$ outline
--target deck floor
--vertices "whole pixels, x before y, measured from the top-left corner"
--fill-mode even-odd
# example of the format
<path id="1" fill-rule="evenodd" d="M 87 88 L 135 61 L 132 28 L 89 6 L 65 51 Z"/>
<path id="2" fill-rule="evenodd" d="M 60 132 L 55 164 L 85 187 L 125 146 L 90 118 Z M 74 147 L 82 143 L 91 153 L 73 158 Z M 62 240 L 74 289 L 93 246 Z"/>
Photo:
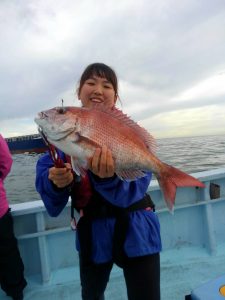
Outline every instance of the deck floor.
<path id="1" fill-rule="evenodd" d="M 164 251 L 161 254 L 161 300 L 180 300 L 184 299 L 185 295 L 190 294 L 192 290 L 206 282 L 225 274 L 225 244 L 218 246 L 216 255 L 210 255 L 204 248 L 180 248 Z M 80 294 L 79 273 L 77 266 L 65 269 L 56 271 L 52 275 L 52 277 L 49 283 L 42 285 L 39 278 L 31 277 L 27 277 L 28 285 L 24 292 L 24 300 L 38 300 L 42 299 L 49 300 L 73 300 L 81 300 Z M 127 300 L 125 285 L 121 269 L 114 267 L 111 274 L 110 280 L 105 295 L 106 300 Z M 5 296 L 1 290 L 0 292 L 0 300 L 9 300 L 10 298 Z"/>

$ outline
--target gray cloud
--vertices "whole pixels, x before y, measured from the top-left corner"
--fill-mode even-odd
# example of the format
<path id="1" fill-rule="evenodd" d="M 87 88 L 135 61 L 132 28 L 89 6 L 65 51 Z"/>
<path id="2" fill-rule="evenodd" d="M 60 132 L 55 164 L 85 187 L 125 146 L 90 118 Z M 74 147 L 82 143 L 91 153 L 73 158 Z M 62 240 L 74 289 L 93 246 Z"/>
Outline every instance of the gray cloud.
<path id="1" fill-rule="evenodd" d="M 171 101 L 184 91 L 217 73 L 225 70 L 225 2 L 221 0 L 182 1 L 174 0 L 146 1 L 121 1 L 115 5 L 113 1 L 94 1 L 87 0 L 80 2 L 69 0 L 64 2 L 60 1 L 19 1 L 0 1 L 0 37 L 1 41 L 0 58 L 1 67 L 0 76 L 1 87 L 0 92 L 0 123 L 5 120 L 10 125 L 10 118 L 31 118 L 39 111 L 47 107 L 55 106 L 62 97 L 67 97 L 70 104 L 75 97 L 76 84 L 82 71 L 86 65 L 95 61 L 102 61 L 112 66 L 116 71 L 121 81 L 121 91 L 123 106 L 136 119 L 143 119 L 147 116 L 169 111 L 224 103 L 224 95 L 212 97 L 204 97 L 187 101 Z"/>

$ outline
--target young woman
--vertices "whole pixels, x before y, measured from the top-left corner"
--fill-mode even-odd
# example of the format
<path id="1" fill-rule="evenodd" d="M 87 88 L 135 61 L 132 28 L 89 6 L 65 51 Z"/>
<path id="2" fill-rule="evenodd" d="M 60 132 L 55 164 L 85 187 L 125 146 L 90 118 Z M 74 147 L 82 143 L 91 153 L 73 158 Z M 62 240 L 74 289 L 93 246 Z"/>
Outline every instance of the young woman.
<path id="1" fill-rule="evenodd" d="M 61 157 L 65 163 L 65 168 L 58 168 L 54 167 L 49 154 L 42 156 L 37 163 L 36 187 L 42 198 L 49 214 L 56 217 L 65 206 L 71 194 L 73 205 L 78 211 L 82 209 L 82 216 L 78 222 L 76 239 L 80 260 L 80 274 L 82 290 L 82 300 L 103 300 L 106 287 L 112 267 L 114 263 L 122 267 L 126 283 L 128 300 L 160 300 L 160 264 L 159 253 L 161 249 L 160 231 L 158 218 L 154 211 L 154 206 L 146 192 L 152 176 L 148 171 L 144 177 L 129 182 L 123 181 L 114 174 L 114 161 L 110 149 L 104 146 L 96 150 L 89 164 L 89 169 L 86 176 L 80 180 L 73 174 L 68 158 L 60 152 Z M 83 73 L 79 82 L 78 97 L 84 107 L 91 108 L 99 103 L 110 108 L 115 105 L 118 97 L 118 84 L 115 72 L 107 65 L 100 63 L 95 63 L 88 66 Z"/>
<path id="2" fill-rule="evenodd" d="M 23 290 L 27 283 L 24 277 L 24 267 L 19 251 L 17 244 L 17 241 L 14 235 L 13 224 L 13 220 L 10 211 L 8 202 L 6 197 L 6 193 L 4 187 L 4 180 L 10 171 L 12 164 L 12 158 L 10 153 L 6 142 L 0 134 L 0 282 L 1 288 L 5 291 L 7 295 L 12 297 L 12 299 L 17 300 L 23 300 Z"/>

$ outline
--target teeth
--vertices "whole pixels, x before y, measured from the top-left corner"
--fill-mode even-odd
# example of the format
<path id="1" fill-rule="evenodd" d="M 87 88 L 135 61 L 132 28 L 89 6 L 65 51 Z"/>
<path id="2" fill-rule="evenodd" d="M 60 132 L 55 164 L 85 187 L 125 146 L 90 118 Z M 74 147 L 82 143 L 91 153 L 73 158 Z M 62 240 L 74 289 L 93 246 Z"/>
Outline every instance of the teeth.
<path id="1" fill-rule="evenodd" d="M 101 103 L 102 101 L 100 99 L 92 98 L 91 101 L 94 102 Z"/>

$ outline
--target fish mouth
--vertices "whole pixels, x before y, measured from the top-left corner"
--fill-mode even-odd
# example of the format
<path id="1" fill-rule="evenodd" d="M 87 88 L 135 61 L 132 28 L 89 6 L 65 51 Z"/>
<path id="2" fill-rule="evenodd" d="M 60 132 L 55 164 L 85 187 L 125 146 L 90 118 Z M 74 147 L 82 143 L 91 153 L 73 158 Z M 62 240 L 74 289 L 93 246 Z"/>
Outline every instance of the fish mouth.
<path id="1" fill-rule="evenodd" d="M 38 115 L 39 118 L 42 119 L 48 117 L 48 115 L 44 112 L 39 112 Z"/>
<path id="2" fill-rule="evenodd" d="M 41 127 L 41 126 L 46 118 L 47 119 L 48 119 L 48 115 L 43 112 L 39 112 L 35 118 L 34 119 L 35 123 L 39 126 Z"/>

